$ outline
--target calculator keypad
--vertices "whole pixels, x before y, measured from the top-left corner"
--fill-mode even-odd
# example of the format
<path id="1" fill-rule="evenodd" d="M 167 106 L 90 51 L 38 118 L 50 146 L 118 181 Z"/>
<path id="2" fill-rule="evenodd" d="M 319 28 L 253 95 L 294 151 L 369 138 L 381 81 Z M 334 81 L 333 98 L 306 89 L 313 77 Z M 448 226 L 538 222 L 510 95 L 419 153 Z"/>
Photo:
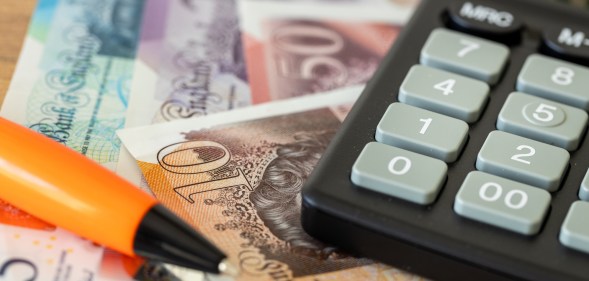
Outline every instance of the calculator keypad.
<path id="1" fill-rule="evenodd" d="M 589 68 L 541 55 L 535 54 L 528 57 L 518 77 L 517 84 L 517 90 L 542 97 L 550 99 L 586 110 L 589 110 L 589 94 L 587 90 L 589 89 Z"/>
<path id="2" fill-rule="evenodd" d="M 502 44 L 442 28 L 432 31 L 421 51 L 420 64 L 412 66 L 399 89 L 399 102 L 390 105 L 376 128 L 375 143 L 368 144 L 355 163 L 352 173 L 352 180 L 356 185 L 423 205 L 433 203 L 446 175 L 447 166 L 440 167 L 439 160 L 449 163 L 456 161 L 468 137 L 468 123 L 474 124 L 480 117 L 489 98 L 489 84 L 497 83 L 509 55 L 509 50 Z M 589 86 L 589 69 L 541 55 L 534 55 L 528 57 L 518 77 L 516 88 L 521 91 L 509 94 L 498 116 L 496 125 L 499 130 L 491 132 L 480 149 L 475 165 L 478 170 L 469 173 L 455 198 L 454 209 L 461 216 L 527 235 L 536 234 L 541 227 L 550 204 L 550 193 L 558 190 L 569 166 L 570 157 L 569 152 L 577 149 L 587 126 L 588 116 L 584 109 L 589 108 L 589 94 L 585 93 Z M 579 189 L 579 198 L 589 201 L 589 175 Z M 412 173 L 418 172 L 422 174 L 432 174 L 432 180 L 426 184 L 415 182 L 421 177 Z M 575 236 L 564 233 L 561 237 L 563 245 L 579 248 L 568 243 Z M 397 171 L 413 175 L 400 178 Z"/>
<path id="3" fill-rule="evenodd" d="M 401 103 L 393 103 L 389 107 L 382 118 L 377 127 L 375 138 L 378 142 L 405 149 L 439 159 L 446 162 L 452 162 L 456 160 L 466 141 L 468 132 L 468 125 L 463 121 L 433 112 Z"/>
<path id="4" fill-rule="evenodd" d="M 465 217 L 490 224 L 526 235 L 531 235 L 538 232 L 547 213 L 550 202 L 550 195 L 547 191 L 534 187 L 493 175 L 478 171 L 473 171 L 468 174 L 456 197 L 454 209 L 457 213 Z"/>
<path id="5" fill-rule="evenodd" d="M 421 65 L 414 65 L 409 71 L 405 79 L 400 88 L 399 95 L 399 100 L 404 103 L 436 112 L 452 117 L 457 118 L 469 123 L 475 122 L 479 117 L 488 99 L 489 91 L 489 87 L 486 83 L 460 75 L 445 71 Z"/>
<path id="6" fill-rule="evenodd" d="M 586 126 L 588 117 L 587 113 L 583 110 L 534 96 L 523 93 L 515 92 L 509 95 L 497 119 L 497 128 L 501 130 L 561 147 L 570 151 L 577 149 Z"/>
<path id="7" fill-rule="evenodd" d="M 500 131 L 494 131 L 489 134 L 478 155 L 476 163 L 476 169 L 538 187 L 549 191 L 553 191 L 557 190 L 567 168 L 570 157 L 566 150 L 540 142 Z"/>
<path id="8" fill-rule="evenodd" d="M 351 179 L 353 183 L 361 187 L 389 195 L 420 204 L 428 204 L 434 201 L 446 177 L 447 167 L 446 163 L 436 159 L 391 146 L 375 142 L 366 145 L 352 169 Z"/>
<path id="9" fill-rule="evenodd" d="M 441 28 L 437 28 L 431 33 L 422 50 L 420 60 L 421 64 L 442 69 L 473 78 L 484 81 L 490 84 L 496 83 L 506 63 L 509 53 L 509 49 L 504 45 L 488 40 Z"/>

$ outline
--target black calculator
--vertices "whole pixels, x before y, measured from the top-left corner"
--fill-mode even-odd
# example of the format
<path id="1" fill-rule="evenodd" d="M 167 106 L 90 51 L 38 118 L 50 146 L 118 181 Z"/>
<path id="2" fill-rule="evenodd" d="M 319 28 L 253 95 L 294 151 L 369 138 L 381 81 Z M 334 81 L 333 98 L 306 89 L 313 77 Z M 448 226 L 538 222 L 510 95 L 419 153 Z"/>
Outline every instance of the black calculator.
<path id="1" fill-rule="evenodd" d="M 303 189 L 302 225 L 309 234 L 353 254 L 371 258 L 437 280 L 589 280 L 589 146 L 586 136 L 589 105 L 589 12 L 559 3 L 537 0 L 477 1 L 424 0 L 396 42 L 348 116 Z"/>

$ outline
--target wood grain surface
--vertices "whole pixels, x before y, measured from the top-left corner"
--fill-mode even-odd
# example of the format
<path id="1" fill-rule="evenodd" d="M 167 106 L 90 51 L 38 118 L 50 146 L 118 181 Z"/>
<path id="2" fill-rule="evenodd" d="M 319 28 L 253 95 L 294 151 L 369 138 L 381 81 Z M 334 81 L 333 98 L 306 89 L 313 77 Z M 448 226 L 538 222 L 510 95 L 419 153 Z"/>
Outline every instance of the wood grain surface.
<path id="1" fill-rule="evenodd" d="M 27 29 L 31 15 L 34 10 L 36 4 L 36 0 L 10 0 L 6 1 L 2 1 L 2 5 L 0 5 L 0 91 L 0 104 L 2 103 L 6 94 L 23 42 Z"/>

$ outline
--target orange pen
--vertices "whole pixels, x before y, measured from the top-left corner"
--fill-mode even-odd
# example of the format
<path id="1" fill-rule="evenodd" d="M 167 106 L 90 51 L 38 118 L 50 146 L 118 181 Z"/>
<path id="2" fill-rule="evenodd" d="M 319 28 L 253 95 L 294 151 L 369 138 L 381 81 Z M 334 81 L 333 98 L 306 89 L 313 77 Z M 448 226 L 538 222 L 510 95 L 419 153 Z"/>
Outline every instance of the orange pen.
<path id="1" fill-rule="evenodd" d="M 236 274 L 237 270 L 227 262 L 226 256 L 187 224 L 154 199 L 133 185 L 102 166 L 79 153 L 40 134 L 0 117 L 0 198 L 38 218 L 71 231 L 81 236 L 131 256 L 139 255 L 146 258 L 208 272 Z"/>

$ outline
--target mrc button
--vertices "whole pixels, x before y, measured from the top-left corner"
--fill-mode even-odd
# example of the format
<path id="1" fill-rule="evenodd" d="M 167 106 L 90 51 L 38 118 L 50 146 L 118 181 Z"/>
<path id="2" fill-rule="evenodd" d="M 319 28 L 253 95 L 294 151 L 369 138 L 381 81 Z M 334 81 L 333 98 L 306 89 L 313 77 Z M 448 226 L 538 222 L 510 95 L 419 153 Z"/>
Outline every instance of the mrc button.
<path id="1" fill-rule="evenodd" d="M 471 34 L 506 43 L 518 43 L 520 36 L 520 31 L 522 27 L 522 22 L 516 13 L 498 4 L 494 1 L 485 1 L 476 0 L 472 1 L 453 1 L 448 8 L 449 22 L 450 27 Z"/>
<path id="2" fill-rule="evenodd" d="M 589 65 L 589 28 L 576 25 L 555 25 L 555 26 L 545 29 L 543 33 L 543 52 L 563 59 L 586 65 Z"/>

